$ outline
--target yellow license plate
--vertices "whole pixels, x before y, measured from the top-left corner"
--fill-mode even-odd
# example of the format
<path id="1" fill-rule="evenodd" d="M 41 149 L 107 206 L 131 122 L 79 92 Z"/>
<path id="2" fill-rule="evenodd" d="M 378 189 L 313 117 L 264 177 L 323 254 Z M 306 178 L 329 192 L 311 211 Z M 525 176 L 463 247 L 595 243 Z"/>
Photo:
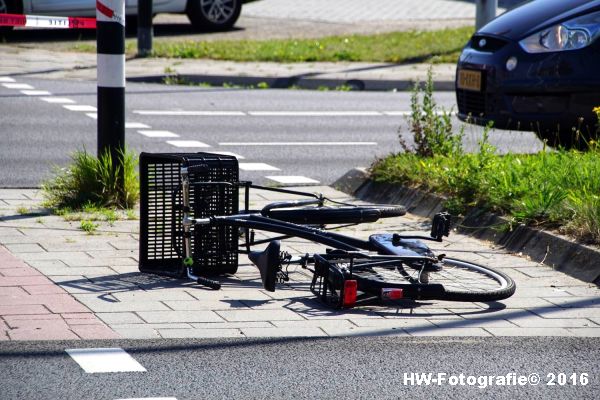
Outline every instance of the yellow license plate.
<path id="1" fill-rule="evenodd" d="M 457 87 L 460 89 L 464 89 L 474 91 L 481 91 L 481 86 L 482 76 L 481 71 L 469 70 L 458 70 L 458 76 Z"/>

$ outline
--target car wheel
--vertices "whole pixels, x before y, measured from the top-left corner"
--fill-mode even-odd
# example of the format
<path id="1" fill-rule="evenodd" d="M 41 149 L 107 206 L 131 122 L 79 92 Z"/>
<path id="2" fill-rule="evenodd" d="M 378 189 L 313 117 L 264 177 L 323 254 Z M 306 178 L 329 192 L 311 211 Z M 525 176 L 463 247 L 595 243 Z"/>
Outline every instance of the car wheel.
<path id="1" fill-rule="evenodd" d="M 188 0 L 187 9 L 187 14 L 190 21 L 195 29 L 203 31 L 220 31 L 227 30 L 233 27 L 239 16 L 241 11 L 241 6 L 242 0 Z"/>
<path id="2" fill-rule="evenodd" d="M 0 0 L 0 14 L 4 13 L 15 14 L 22 14 L 22 6 L 20 1 L 16 0 Z M 10 32 L 14 28 L 9 26 L 2 26 L 0 29 L 0 35 Z"/>

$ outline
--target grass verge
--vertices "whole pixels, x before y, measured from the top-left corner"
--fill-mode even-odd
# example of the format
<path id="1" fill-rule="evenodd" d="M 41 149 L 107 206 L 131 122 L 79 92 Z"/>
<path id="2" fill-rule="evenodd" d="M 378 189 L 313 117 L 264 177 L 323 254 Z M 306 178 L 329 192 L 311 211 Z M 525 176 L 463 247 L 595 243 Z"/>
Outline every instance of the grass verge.
<path id="1" fill-rule="evenodd" d="M 156 40 L 152 56 L 188 59 L 208 59 L 238 61 L 261 61 L 294 63 L 295 62 L 325 62 L 352 61 L 402 63 L 413 62 L 439 63 L 444 62 L 456 63 L 461 49 L 473 33 L 471 26 L 433 31 L 419 31 L 397 32 L 372 35 L 360 35 L 334 36 L 315 39 L 286 39 L 268 40 L 212 41 L 208 42 L 188 41 Z M 126 46 L 127 55 L 135 55 L 137 51 L 136 40 L 128 40 Z M 74 50 L 95 52 L 95 45 L 79 44 L 74 46 Z"/>
<path id="2" fill-rule="evenodd" d="M 423 90 L 416 88 L 413 94 L 417 100 L 413 101 L 413 113 L 410 119 L 416 145 L 410 147 L 404 143 L 405 152 L 389 156 L 374 163 L 370 169 L 374 181 L 400 184 L 442 194 L 448 197 L 447 208 L 456 215 L 474 207 L 499 213 L 510 217 L 514 222 L 557 229 L 587 243 L 600 244 L 600 145 L 592 142 L 587 152 L 545 149 L 537 154 L 498 154 L 497 149 L 487 141 L 487 129 L 481 138 L 478 151 L 466 154 L 460 143 L 462 132 L 456 133 L 448 127 L 443 115 L 438 116 L 431 94 L 431 73 L 429 83 Z"/>

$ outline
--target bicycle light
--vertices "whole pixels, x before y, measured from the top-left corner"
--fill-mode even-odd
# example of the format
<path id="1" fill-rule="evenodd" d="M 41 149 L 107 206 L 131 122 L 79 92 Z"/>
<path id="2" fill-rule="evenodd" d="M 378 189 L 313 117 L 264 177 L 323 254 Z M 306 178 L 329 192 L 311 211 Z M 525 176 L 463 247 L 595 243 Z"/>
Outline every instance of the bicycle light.
<path id="1" fill-rule="evenodd" d="M 397 288 L 382 288 L 381 292 L 381 296 L 382 300 L 398 300 L 404 298 L 403 289 Z"/>
<path id="2" fill-rule="evenodd" d="M 343 307 L 352 307 L 355 305 L 357 297 L 357 280 L 344 280 L 343 297 Z"/>

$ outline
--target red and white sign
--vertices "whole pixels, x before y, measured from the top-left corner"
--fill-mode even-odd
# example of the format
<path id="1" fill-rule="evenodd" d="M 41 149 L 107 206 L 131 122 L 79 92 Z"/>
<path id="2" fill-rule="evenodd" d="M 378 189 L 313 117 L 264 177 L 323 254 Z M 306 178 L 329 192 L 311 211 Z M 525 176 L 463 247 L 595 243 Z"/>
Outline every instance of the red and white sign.
<path id="1" fill-rule="evenodd" d="M 43 28 L 72 29 L 96 29 L 96 19 L 92 18 L 66 17 L 43 16 L 12 14 L 0 14 L 0 26 L 17 26 Z"/>

